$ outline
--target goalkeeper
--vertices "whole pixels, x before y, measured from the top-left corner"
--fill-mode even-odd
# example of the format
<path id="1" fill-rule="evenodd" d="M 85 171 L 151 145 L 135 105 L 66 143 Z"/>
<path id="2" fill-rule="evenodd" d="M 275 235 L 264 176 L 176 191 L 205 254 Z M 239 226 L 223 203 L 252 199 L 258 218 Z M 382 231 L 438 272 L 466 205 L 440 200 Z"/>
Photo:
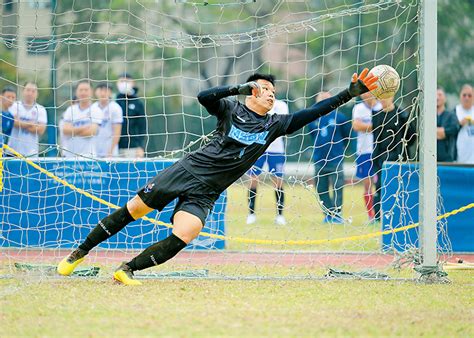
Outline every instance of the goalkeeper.
<path id="1" fill-rule="evenodd" d="M 251 77 L 255 80 L 241 85 L 216 87 L 200 92 L 197 98 L 210 114 L 217 117 L 217 125 L 215 133 L 210 142 L 196 151 L 188 154 L 171 166 L 163 170 L 146 185 L 125 205 L 100 221 L 79 247 L 61 261 L 57 268 L 59 275 L 70 275 L 78 264 L 82 262 L 91 249 L 120 231 L 128 224 L 142 217 L 155 209 L 160 211 L 175 198 L 179 198 L 170 221 L 174 224 L 172 233 L 169 237 L 152 245 L 128 262 L 122 263 L 114 273 L 114 280 L 127 285 L 138 285 L 142 283 L 134 279 L 134 272 L 161 264 L 172 258 L 199 234 L 216 200 L 224 190 L 249 170 L 255 162 L 275 139 L 280 136 L 293 133 L 316 119 L 329 113 L 353 98 L 377 87 L 377 78 L 364 69 L 359 76 L 354 72 L 349 88 L 332 97 L 290 115 L 267 114 L 273 107 L 275 100 L 274 76 L 255 74 Z M 239 94 L 246 95 L 245 104 L 227 98 Z"/>

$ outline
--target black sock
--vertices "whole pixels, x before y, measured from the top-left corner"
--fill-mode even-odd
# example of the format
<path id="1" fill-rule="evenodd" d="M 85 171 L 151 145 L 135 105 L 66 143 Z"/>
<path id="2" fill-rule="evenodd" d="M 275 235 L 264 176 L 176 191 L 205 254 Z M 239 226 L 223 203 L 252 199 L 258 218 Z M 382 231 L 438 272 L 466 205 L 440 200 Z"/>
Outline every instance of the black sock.
<path id="1" fill-rule="evenodd" d="M 284 192 L 283 187 L 279 189 L 276 189 L 275 192 L 277 204 L 277 211 L 279 215 L 282 215 L 284 207 Z"/>
<path id="2" fill-rule="evenodd" d="M 249 197 L 248 195 L 249 203 L 249 213 L 251 214 L 255 213 L 255 205 L 256 199 L 257 189 L 256 187 L 254 188 L 250 188 L 249 191 Z"/>
<path id="3" fill-rule="evenodd" d="M 148 247 L 141 253 L 126 264 L 130 267 L 132 271 L 142 270 L 153 266 L 162 264 L 173 257 L 187 245 L 187 244 L 178 237 L 172 234 L 170 236 L 163 240 Z"/>
<path id="4" fill-rule="evenodd" d="M 106 217 L 100 221 L 96 227 L 90 232 L 86 239 L 79 247 L 81 249 L 88 252 L 100 243 L 109 238 L 118 232 L 135 219 L 130 215 L 126 205 Z"/>

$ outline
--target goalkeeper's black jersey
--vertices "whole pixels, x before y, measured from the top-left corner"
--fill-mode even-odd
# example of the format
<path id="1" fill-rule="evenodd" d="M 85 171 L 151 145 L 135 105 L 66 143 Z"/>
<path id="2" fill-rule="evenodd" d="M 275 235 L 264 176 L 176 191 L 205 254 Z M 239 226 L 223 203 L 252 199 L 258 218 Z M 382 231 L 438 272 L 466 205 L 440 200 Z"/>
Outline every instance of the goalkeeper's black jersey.
<path id="1" fill-rule="evenodd" d="M 235 100 L 225 98 L 219 100 L 216 106 L 212 108 L 207 107 L 210 114 L 215 115 L 218 119 L 216 131 L 210 142 L 196 151 L 188 154 L 181 161 L 182 166 L 199 180 L 221 191 L 225 190 L 229 186 L 244 174 L 256 161 L 276 138 L 285 134 L 291 121 L 292 115 L 271 115 L 261 116 L 252 111 L 243 104 Z"/>
<path id="2" fill-rule="evenodd" d="M 198 179 L 219 191 L 223 191 L 246 172 L 264 152 L 273 141 L 280 136 L 293 133 L 316 119 L 329 113 L 352 98 L 347 89 L 334 96 L 299 111 L 292 115 L 272 115 L 260 116 L 241 103 L 226 97 L 239 94 L 236 86 L 221 86 L 202 91 L 198 95 L 198 100 L 208 111 L 211 115 L 215 115 L 218 120 L 217 127 L 214 135 L 209 143 L 196 151 L 185 156 L 180 162 L 185 169 Z"/>

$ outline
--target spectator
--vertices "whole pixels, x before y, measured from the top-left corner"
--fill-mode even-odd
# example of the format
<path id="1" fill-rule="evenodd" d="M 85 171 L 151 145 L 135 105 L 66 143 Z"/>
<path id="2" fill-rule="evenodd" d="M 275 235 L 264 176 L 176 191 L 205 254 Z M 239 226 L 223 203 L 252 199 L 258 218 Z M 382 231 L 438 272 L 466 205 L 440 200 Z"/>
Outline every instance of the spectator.
<path id="1" fill-rule="evenodd" d="M 416 137 L 416 130 L 409 121 L 409 114 L 394 104 L 394 97 L 381 100 L 382 108 L 380 111 L 373 111 L 372 120 L 372 129 L 374 140 L 374 150 L 372 155 L 374 180 L 375 186 L 374 202 L 375 220 L 380 221 L 381 185 L 381 172 L 382 166 L 385 161 L 397 161 L 400 159 L 404 161 L 408 160 L 408 147 L 405 146 L 405 143 L 410 144 L 414 142 Z"/>
<path id="2" fill-rule="evenodd" d="M 43 135 L 46 129 L 47 119 L 47 113 L 45 108 L 36 102 L 38 95 L 38 89 L 36 84 L 32 82 L 27 82 L 24 86 L 22 94 L 23 101 L 17 101 L 10 107 L 10 111 L 14 118 L 14 125 L 8 145 L 18 152 L 25 156 L 37 156 L 39 152 L 39 137 Z"/>
<path id="3" fill-rule="evenodd" d="M 103 120 L 99 127 L 98 133 L 96 137 L 96 149 L 98 157 L 107 157 L 118 156 L 118 141 L 119 143 L 122 128 L 123 116 L 122 109 L 115 101 L 111 101 L 112 90 L 107 83 L 101 83 L 96 86 L 95 94 L 99 101 L 95 102 L 93 105 L 93 109 L 98 109 L 102 111 L 103 116 Z"/>
<path id="4" fill-rule="evenodd" d="M 356 161 L 357 165 L 356 174 L 359 179 L 362 180 L 364 187 L 364 199 L 367 210 L 368 211 L 369 221 L 373 221 L 375 217 L 375 212 L 373 206 L 373 183 L 371 178 L 372 176 L 372 162 L 371 158 L 373 150 L 372 117 L 372 110 L 379 111 L 383 107 L 370 92 L 360 95 L 362 101 L 354 106 L 353 111 L 353 128 L 357 133 L 357 153 Z"/>
<path id="5" fill-rule="evenodd" d="M 315 169 L 315 184 L 317 192 L 325 214 L 324 223 L 343 223 L 342 213 L 344 175 L 343 167 L 344 153 L 349 138 L 351 127 L 350 122 L 340 113 L 333 111 L 332 112 L 320 118 L 309 124 L 310 132 L 314 140 L 314 147 L 313 158 Z M 332 96 L 330 92 L 321 92 L 317 97 L 317 103 Z M 332 188 L 332 195 L 330 191 L 330 185 Z"/>
<path id="6" fill-rule="evenodd" d="M 473 89 L 470 85 L 466 84 L 461 88 L 460 99 L 461 103 L 457 105 L 455 109 L 458 120 L 461 127 L 458 134 L 457 141 L 457 162 L 464 163 L 474 164 L 474 117 L 473 94 Z"/>
<path id="7" fill-rule="evenodd" d="M 141 158 L 145 156 L 146 117 L 143 104 L 140 99 L 136 96 L 138 90 L 132 77 L 129 74 L 125 73 L 118 78 L 117 86 L 119 93 L 117 96 L 116 100 L 122 109 L 123 113 L 122 135 L 119 144 L 119 151 L 121 156 L 127 158 Z"/>
<path id="8" fill-rule="evenodd" d="M 451 162 L 455 161 L 456 155 L 456 139 L 459 128 L 459 124 L 455 113 L 453 112 L 447 111 L 445 106 L 446 98 L 444 90 L 438 87 L 437 92 L 437 162 Z"/>
<path id="9" fill-rule="evenodd" d="M 277 209 L 277 215 L 274 222 L 279 225 L 285 225 L 286 221 L 283 215 L 284 203 L 284 197 L 283 180 L 285 157 L 285 141 L 284 137 L 280 137 L 273 141 L 266 151 L 255 163 L 250 172 L 251 181 L 250 183 L 248 199 L 249 199 L 249 214 L 247 218 L 247 224 L 252 224 L 256 222 L 255 205 L 257 190 L 259 179 L 258 177 L 262 171 L 263 166 L 267 163 L 269 171 L 272 175 L 272 180 L 275 188 L 275 192 Z M 268 113 L 269 115 L 276 114 L 288 115 L 288 105 L 283 101 L 279 100 L 275 100 L 274 106 Z M 253 79 L 250 79 L 246 82 L 253 81 Z"/>
<path id="10" fill-rule="evenodd" d="M 3 144 L 8 142 L 8 138 L 11 134 L 14 124 L 14 118 L 12 114 L 11 114 L 9 110 L 12 105 L 16 99 L 16 93 L 13 89 L 9 87 L 5 87 L 2 91 L 2 95 L 0 97 L 2 108 L 1 114 L 2 128 L 2 137 L 0 137 L 0 146 Z"/>
<path id="11" fill-rule="evenodd" d="M 97 106 L 93 106 L 91 101 L 92 93 L 92 88 L 89 80 L 82 80 L 77 84 L 76 91 L 77 102 L 66 109 L 64 113 L 60 126 L 63 150 L 63 156 L 68 157 L 84 156 L 87 157 L 95 157 L 97 153 L 96 150 L 96 136 L 99 130 L 99 127 L 103 120 L 103 112 Z"/>

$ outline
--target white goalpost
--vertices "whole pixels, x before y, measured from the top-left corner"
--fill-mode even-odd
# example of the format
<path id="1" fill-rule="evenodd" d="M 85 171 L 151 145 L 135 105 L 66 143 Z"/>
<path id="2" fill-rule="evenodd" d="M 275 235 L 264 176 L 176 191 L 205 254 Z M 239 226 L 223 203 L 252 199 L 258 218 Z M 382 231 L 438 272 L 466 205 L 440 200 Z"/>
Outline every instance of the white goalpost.
<path id="1" fill-rule="evenodd" d="M 436 144 L 436 121 L 435 117 L 436 105 L 437 73 L 437 54 L 430 51 L 437 51 L 437 0 L 422 0 L 421 25 L 421 66 L 420 87 L 422 91 L 421 101 L 420 136 L 420 237 L 420 243 L 422 254 L 422 271 L 429 272 L 427 278 L 439 279 L 440 268 L 438 267 L 437 230 L 438 223 L 437 216 L 437 199 L 438 192 Z"/>

